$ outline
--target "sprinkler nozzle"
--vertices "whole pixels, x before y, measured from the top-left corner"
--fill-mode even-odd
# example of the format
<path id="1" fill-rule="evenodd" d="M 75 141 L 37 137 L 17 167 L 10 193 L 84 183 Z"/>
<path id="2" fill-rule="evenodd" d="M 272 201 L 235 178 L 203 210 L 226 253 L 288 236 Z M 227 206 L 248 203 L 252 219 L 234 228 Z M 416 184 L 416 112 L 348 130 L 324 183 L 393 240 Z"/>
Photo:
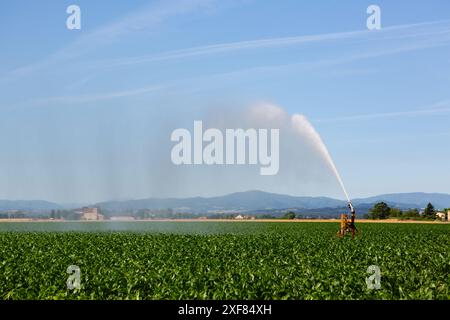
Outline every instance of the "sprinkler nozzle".
<path id="1" fill-rule="evenodd" d="M 351 202 L 349 200 L 348 205 L 349 208 L 352 214 L 353 212 L 354 214 L 355 210 Z"/>

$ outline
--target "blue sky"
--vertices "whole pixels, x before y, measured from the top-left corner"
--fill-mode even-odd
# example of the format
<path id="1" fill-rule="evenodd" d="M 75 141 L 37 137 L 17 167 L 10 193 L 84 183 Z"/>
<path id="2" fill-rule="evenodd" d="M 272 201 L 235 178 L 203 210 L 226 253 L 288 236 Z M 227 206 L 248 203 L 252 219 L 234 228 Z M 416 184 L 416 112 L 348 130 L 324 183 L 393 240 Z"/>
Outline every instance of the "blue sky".
<path id="1" fill-rule="evenodd" d="M 315 126 L 330 150 L 352 197 L 361 197 L 384 193 L 421 191 L 449 193 L 450 169 L 450 3 L 446 1 L 415 2 L 407 1 L 268 1 L 236 0 L 224 1 L 202 0 L 146 1 L 24 1 L 0 2 L 0 148 L 0 199 L 43 199 L 61 202 L 92 202 L 113 199 L 167 196 L 215 195 L 248 189 L 259 189 L 296 195 L 319 195 L 344 198 L 335 182 L 319 178 L 297 176 L 295 181 L 283 186 L 283 181 L 239 180 L 218 187 L 213 171 L 206 171 L 198 177 L 192 172 L 186 175 L 171 175 L 182 168 L 172 168 L 167 155 L 170 151 L 169 132 L 180 126 L 190 126 L 195 119 L 220 117 L 214 110 L 237 109 L 263 101 L 275 104 L 288 112 L 305 114 Z M 66 7 L 75 3 L 81 7 L 82 29 L 70 31 L 66 29 Z M 366 27 L 366 9 L 372 3 L 381 7 L 382 30 L 368 31 Z"/>

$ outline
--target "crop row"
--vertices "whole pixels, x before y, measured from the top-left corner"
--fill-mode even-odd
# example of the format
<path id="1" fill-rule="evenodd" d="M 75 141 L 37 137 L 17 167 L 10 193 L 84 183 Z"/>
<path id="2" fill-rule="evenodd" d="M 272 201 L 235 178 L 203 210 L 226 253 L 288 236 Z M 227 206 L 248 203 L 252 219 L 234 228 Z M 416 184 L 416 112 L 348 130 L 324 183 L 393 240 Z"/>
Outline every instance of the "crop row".
<path id="1" fill-rule="evenodd" d="M 337 225 L 329 223 L 230 223 L 226 233 L 185 234 L 128 232 L 0 232 L 0 299 L 7 299 L 450 299 L 450 227 L 443 225 L 416 225 L 364 224 L 362 237 L 354 240 L 334 237 Z M 366 269 L 372 265 L 378 266 L 381 271 L 381 289 L 369 289 L 365 279 L 369 276 Z M 73 290 L 67 289 L 68 269 L 70 265 L 79 266 L 81 288 Z"/>

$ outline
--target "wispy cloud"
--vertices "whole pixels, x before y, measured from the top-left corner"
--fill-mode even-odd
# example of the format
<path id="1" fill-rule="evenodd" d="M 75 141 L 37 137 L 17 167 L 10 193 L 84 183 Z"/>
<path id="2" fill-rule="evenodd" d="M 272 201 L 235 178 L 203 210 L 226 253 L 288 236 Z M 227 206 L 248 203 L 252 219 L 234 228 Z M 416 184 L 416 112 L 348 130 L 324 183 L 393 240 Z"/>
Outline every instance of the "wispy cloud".
<path id="1" fill-rule="evenodd" d="M 11 77 L 26 75 L 34 71 L 40 70 L 46 67 L 75 58 L 96 49 L 101 46 L 107 45 L 116 42 L 130 34 L 137 31 L 156 27 L 161 24 L 172 18 L 190 13 L 197 12 L 202 9 L 207 9 L 214 5 L 219 0 L 177 0 L 173 1 L 160 1 L 129 14 L 123 18 L 115 22 L 110 23 L 82 36 L 71 44 L 50 55 L 46 58 L 35 63 L 18 68 L 10 72 Z"/>
<path id="2" fill-rule="evenodd" d="M 349 63 L 354 61 L 373 58 L 450 44 L 450 20 L 401 25 L 388 27 L 376 32 L 364 30 L 335 33 L 243 41 L 195 47 L 146 56 L 125 58 L 118 60 L 88 61 L 94 68 L 111 67 L 136 64 L 206 55 L 211 55 L 249 49 L 261 49 L 275 47 L 305 44 L 317 42 L 338 41 L 348 39 L 358 39 L 358 41 L 373 41 L 394 40 L 404 39 L 403 43 L 397 40 L 390 45 L 371 46 L 369 50 L 320 60 L 313 58 L 309 61 L 270 65 L 265 65 L 200 76 L 193 78 L 183 79 L 156 86 L 152 85 L 124 91 L 94 94 L 43 98 L 20 103 L 20 105 L 43 105 L 47 103 L 78 103 L 95 101 L 147 94 L 168 86 L 175 87 L 196 81 L 233 78 L 257 73 L 280 72 L 302 69 L 320 68 Z M 131 32 L 157 24 L 172 16 L 191 12 L 197 8 L 211 6 L 216 0 L 178 0 L 179 6 L 172 4 L 153 6 L 142 12 L 133 14 L 117 22 L 103 27 L 81 38 L 72 45 L 63 49 L 44 61 L 18 70 L 16 74 L 32 72 L 51 64 L 83 54 L 84 50 L 92 49 L 97 42 L 102 43 L 114 42 Z M 323 122 L 348 121 L 373 117 L 395 117 L 399 113 L 389 113 L 381 115 L 365 115 L 319 120 Z M 441 112 L 446 110 L 437 109 L 433 111 L 417 111 L 425 114 Z"/>
<path id="3" fill-rule="evenodd" d="M 38 106 L 53 103 L 68 104 L 98 101 L 153 93 L 166 88 L 183 88 L 188 84 L 203 82 L 207 81 L 209 83 L 220 80 L 230 80 L 251 75 L 259 74 L 283 72 L 297 72 L 300 70 L 306 70 L 321 69 L 353 62 L 359 60 L 369 59 L 412 51 L 446 44 L 446 42 L 437 42 L 432 40 L 421 43 L 410 43 L 405 45 L 392 48 L 383 48 L 379 50 L 351 55 L 338 58 L 308 61 L 296 63 L 269 65 L 247 68 L 224 72 L 177 80 L 158 85 L 150 85 L 122 91 L 118 91 L 95 94 L 53 97 L 31 100 L 20 103 L 18 106 Z M 360 120 L 382 117 L 408 116 L 424 114 L 434 114 L 440 112 L 448 112 L 450 108 L 437 108 L 441 105 L 450 101 L 446 101 L 433 106 L 429 106 L 430 110 L 417 110 L 409 112 L 397 112 L 367 115 L 359 115 L 336 118 L 324 119 L 318 119 L 317 122 L 332 122 Z M 187 90 L 191 93 L 199 92 L 203 90 L 202 86 L 196 86 L 195 89 Z"/>
<path id="4" fill-rule="evenodd" d="M 135 88 L 127 90 L 119 91 L 107 92 L 95 94 L 90 94 L 67 96 L 49 97 L 47 98 L 35 99 L 23 102 L 14 107 L 33 106 L 37 106 L 53 104 L 63 104 L 84 103 L 101 101 L 136 96 L 153 93 L 168 88 L 168 86 L 146 86 L 148 87 Z"/>
<path id="5" fill-rule="evenodd" d="M 421 131 L 419 135 L 408 133 L 410 134 L 402 134 L 390 135 L 388 140 L 385 136 L 379 137 L 362 137 L 356 137 L 348 139 L 342 139 L 338 141 L 347 146 L 351 144 L 359 145 L 364 144 L 364 145 L 371 144 L 369 145 L 377 144 L 381 144 L 385 147 L 387 143 L 388 144 L 398 145 L 399 143 L 410 142 L 416 142 L 420 139 L 431 139 L 442 138 L 449 139 L 446 137 L 450 136 L 450 132 L 440 131 L 442 132 L 433 132 Z"/>
<path id="6" fill-rule="evenodd" d="M 96 61 L 92 64 L 103 66 L 114 67 L 170 60 L 174 60 L 200 56 L 219 54 L 230 52 L 245 50 L 298 45 L 321 42 L 326 42 L 349 39 L 355 39 L 359 38 L 373 41 L 388 40 L 411 39 L 419 37 L 436 37 L 450 35 L 450 28 L 449 30 L 450 20 L 402 25 L 387 27 L 375 32 L 367 30 L 363 30 L 312 35 L 307 35 L 287 37 L 242 41 L 209 45 L 195 47 L 142 56 L 132 57 L 123 57 L 119 59 L 113 59 Z"/>
<path id="7" fill-rule="evenodd" d="M 426 106 L 419 109 L 410 110 L 394 112 L 363 114 L 329 118 L 317 119 L 313 122 L 318 123 L 324 123 L 347 122 L 378 119 L 387 118 L 402 118 L 406 117 L 427 116 L 432 116 L 446 114 L 450 114 L 450 100 L 444 100 L 437 103 Z"/>
<path id="8" fill-rule="evenodd" d="M 314 59 L 307 61 L 279 64 L 265 65 L 247 68 L 240 68 L 240 69 L 201 76 L 178 82 L 178 84 L 188 82 L 206 80 L 212 81 L 212 80 L 241 78 L 250 75 L 272 73 L 277 73 L 293 72 L 328 68 L 334 66 L 348 64 L 360 60 L 376 58 L 403 53 L 447 45 L 450 43 L 450 29 L 446 38 L 442 38 L 438 41 L 431 39 L 427 39 L 417 42 L 409 42 L 405 44 L 397 44 L 396 46 L 384 47 L 374 50 L 372 49 L 365 52 L 360 52 L 353 54 L 348 54 L 338 57 L 338 56 L 328 59 Z M 199 91 L 203 89 L 199 87 L 195 90 Z M 376 72 L 376 70 L 371 70 L 371 72 Z M 327 69 L 327 75 L 330 71 Z"/>
<path id="9" fill-rule="evenodd" d="M 184 59 L 192 57 L 220 54 L 245 50 L 259 49 L 327 42 L 351 39 L 360 39 L 366 41 L 401 40 L 410 40 L 414 43 L 419 39 L 426 40 L 420 47 L 430 47 L 432 39 L 436 44 L 442 44 L 442 41 L 448 42 L 450 33 L 450 20 L 435 21 L 386 27 L 378 31 L 361 30 L 312 35 L 307 35 L 251 40 L 200 46 L 140 56 L 111 59 L 93 60 L 79 64 L 79 66 L 93 68 L 110 68 L 163 61 Z M 60 50 L 43 60 L 36 63 L 15 69 L 9 75 L 14 76 L 25 75 L 37 70 L 78 57 L 100 46 L 112 43 L 119 40 L 129 34 L 139 30 L 154 27 L 172 17 L 194 12 L 199 9 L 211 7 L 218 0 L 176 0 L 178 1 L 157 3 L 138 12 L 131 14 L 120 20 L 102 27 L 80 38 L 72 44 Z"/>

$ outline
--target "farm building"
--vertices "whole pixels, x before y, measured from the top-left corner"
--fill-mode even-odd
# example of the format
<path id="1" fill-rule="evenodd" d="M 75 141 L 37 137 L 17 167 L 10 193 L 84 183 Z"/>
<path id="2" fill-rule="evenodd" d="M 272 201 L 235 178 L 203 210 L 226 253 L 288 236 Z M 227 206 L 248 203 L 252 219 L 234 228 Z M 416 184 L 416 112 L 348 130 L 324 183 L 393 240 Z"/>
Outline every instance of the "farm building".
<path id="1" fill-rule="evenodd" d="M 437 212 L 436 214 L 436 218 L 440 220 L 445 221 L 446 219 L 446 213 L 444 212 Z"/>
<path id="2" fill-rule="evenodd" d="M 239 215 L 234 218 L 234 219 L 239 220 L 255 220 L 255 217 L 253 216 Z"/>
<path id="3" fill-rule="evenodd" d="M 104 216 L 100 214 L 98 208 L 92 207 L 83 207 L 82 210 L 81 215 L 81 219 L 84 220 L 91 220 L 89 221 L 96 220 L 103 220 L 104 218 Z"/>
<path id="4" fill-rule="evenodd" d="M 450 223 L 450 210 L 439 212 L 436 213 L 436 218 L 443 221 L 449 221 Z"/>

